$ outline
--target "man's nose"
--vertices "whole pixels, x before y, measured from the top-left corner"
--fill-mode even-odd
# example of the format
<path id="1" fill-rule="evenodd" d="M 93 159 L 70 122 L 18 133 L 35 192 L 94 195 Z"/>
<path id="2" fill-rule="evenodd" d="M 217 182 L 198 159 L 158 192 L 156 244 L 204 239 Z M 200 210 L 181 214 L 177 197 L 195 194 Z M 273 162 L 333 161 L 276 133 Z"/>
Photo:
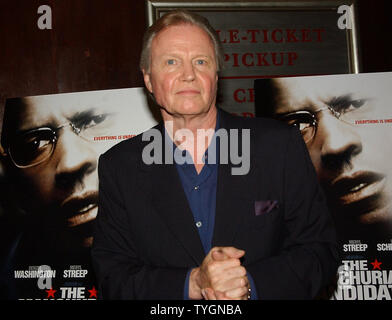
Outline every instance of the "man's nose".
<path id="1" fill-rule="evenodd" d="M 195 78 L 195 73 L 194 66 L 192 62 L 186 62 L 183 64 L 182 73 L 182 80 L 187 81 L 193 81 Z"/>
<path id="2" fill-rule="evenodd" d="M 334 170 L 340 169 L 344 165 L 350 164 L 352 159 L 362 151 L 362 143 L 360 137 L 353 126 L 338 119 L 330 113 L 326 112 L 320 116 L 318 123 L 318 134 L 322 139 L 321 154 L 321 161 L 324 168 Z"/>
<path id="3" fill-rule="evenodd" d="M 88 174 L 96 170 L 97 164 L 97 154 L 94 150 L 91 145 L 93 142 L 86 141 L 71 130 L 65 129 L 62 133 L 57 142 L 55 153 L 55 157 L 57 158 L 56 175 L 56 183 L 63 188 L 68 188 L 79 182 L 83 184 L 83 178 Z"/>

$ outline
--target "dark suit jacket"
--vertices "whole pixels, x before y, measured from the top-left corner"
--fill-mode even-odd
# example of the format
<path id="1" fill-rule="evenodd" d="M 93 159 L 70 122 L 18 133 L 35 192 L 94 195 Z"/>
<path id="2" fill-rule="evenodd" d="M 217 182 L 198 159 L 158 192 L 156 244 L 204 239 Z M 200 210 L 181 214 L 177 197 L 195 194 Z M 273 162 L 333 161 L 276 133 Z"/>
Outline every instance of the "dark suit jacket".
<path id="1" fill-rule="evenodd" d="M 212 246 L 233 246 L 247 251 L 242 263 L 254 279 L 259 299 L 304 299 L 313 298 L 335 273 L 337 266 L 337 253 L 334 228 L 312 164 L 299 131 L 275 120 L 234 117 L 221 110 L 220 127 L 227 129 L 250 129 L 251 139 L 250 149 L 251 153 L 250 170 L 247 175 L 231 175 L 232 163 L 220 164 L 218 170 L 216 217 Z M 92 256 L 99 283 L 99 294 L 105 299 L 183 299 L 184 282 L 188 270 L 201 264 L 205 255 L 175 164 L 147 165 L 142 161 L 142 150 L 151 141 L 143 141 L 140 135 L 129 140 L 119 143 L 99 158 L 99 204 Z M 161 123 L 156 128 L 162 131 L 163 127 Z"/>

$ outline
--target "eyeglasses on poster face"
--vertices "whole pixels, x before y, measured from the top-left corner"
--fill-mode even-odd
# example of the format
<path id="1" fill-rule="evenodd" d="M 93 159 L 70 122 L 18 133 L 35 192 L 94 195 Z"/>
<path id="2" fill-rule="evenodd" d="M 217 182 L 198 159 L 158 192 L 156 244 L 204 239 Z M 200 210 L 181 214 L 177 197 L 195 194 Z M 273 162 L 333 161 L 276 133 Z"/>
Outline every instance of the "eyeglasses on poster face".
<path id="1" fill-rule="evenodd" d="M 70 122 L 65 123 L 55 128 L 47 127 L 41 127 L 18 134 L 12 140 L 7 150 L 10 157 L 15 166 L 19 168 L 27 168 L 36 166 L 48 160 L 52 155 L 56 147 L 56 145 L 60 135 L 60 131 L 70 128 L 74 134 L 87 141 L 93 141 L 95 137 L 106 133 L 107 127 L 104 122 L 110 114 L 101 114 L 99 115 L 92 116 L 86 121 Z"/>
<path id="2" fill-rule="evenodd" d="M 314 111 L 301 110 L 277 116 L 278 119 L 284 121 L 290 125 L 297 127 L 300 131 L 304 140 L 307 144 L 311 143 L 317 133 L 318 123 L 317 115 L 322 112 L 328 111 L 337 119 L 349 125 L 355 125 L 356 121 L 363 119 L 369 111 L 369 107 L 366 103 L 366 100 L 362 99 L 363 100 L 346 101 L 346 103 L 327 105 Z"/>

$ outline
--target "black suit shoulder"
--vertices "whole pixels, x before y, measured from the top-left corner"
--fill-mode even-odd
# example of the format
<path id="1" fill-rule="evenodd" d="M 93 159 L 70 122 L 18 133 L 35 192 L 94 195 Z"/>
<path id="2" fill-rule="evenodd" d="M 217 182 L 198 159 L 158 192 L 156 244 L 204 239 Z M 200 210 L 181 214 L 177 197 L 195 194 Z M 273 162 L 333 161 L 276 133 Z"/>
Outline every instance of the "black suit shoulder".
<path id="1" fill-rule="evenodd" d="M 291 126 L 290 126 L 284 122 L 280 121 L 276 119 L 263 117 L 244 117 L 232 115 L 220 109 L 222 121 L 229 127 L 240 128 L 244 128 L 254 129 L 259 131 L 265 134 L 281 134 L 286 135 L 290 130 Z"/>
<path id="2" fill-rule="evenodd" d="M 126 140 L 120 142 L 113 146 L 108 150 L 100 156 L 100 161 L 109 161 L 115 164 L 120 165 L 125 162 L 129 163 L 133 163 L 137 162 L 140 158 L 144 147 L 149 141 L 143 141 L 143 135 L 147 135 L 154 130 L 158 130 L 158 125 L 146 131 Z"/>
<path id="3" fill-rule="evenodd" d="M 256 132 L 256 136 L 261 139 L 267 141 L 269 140 L 274 143 L 285 141 L 293 134 L 294 128 L 283 122 L 275 119 L 267 118 L 250 118 L 249 121 Z"/>
<path id="4" fill-rule="evenodd" d="M 283 122 L 276 119 L 260 117 L 255 118 L 235 116 L 223 111 L 221 113 L 222 124 L 224 128 L 250 129 L 250 134 L 256 146 L 269 149 L 273 149 L 278 152 L 283 152 L 290 140 L 293 139 L 293 136 L 298 135 L 297 129 Z"/>

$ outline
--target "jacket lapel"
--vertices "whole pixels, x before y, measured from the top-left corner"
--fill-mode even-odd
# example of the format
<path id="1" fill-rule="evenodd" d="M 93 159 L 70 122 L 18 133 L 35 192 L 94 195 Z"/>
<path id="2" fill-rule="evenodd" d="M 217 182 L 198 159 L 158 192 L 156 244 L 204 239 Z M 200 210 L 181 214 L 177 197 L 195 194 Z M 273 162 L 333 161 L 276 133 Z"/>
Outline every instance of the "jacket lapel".
<path id="1" fill-rule="evenodd" d="M 183 246 L 188 253 L 197 265 L 200 265 L 203 260 L 205 255 L 202 243 L 195 225 L 194 219 L 179 177 L 175 164 L 164 164 L 165 155 L 163 150 L 163 164 L 158 164 L 148 165 L 142 164 L 143 171 L 147 171 L 149 176 L 148 180 L 152 182 L 150 187 L 152 192 L 152 206 L 161 217 L 166 224 L 168 228 Z M 162 124 L 157 127 L 161 132 L 163 137 L 165 137 Z"/>
<path id="2" fill-rule="evenodd" d="M 250 147 L 250 172 L 245 175 L 232 175 L 232 169 L 233 165 L 230 158 L 230 143 L 228 153 L 228 164 L 220 164 L 218 174 L 216 212 L 213 241 L 212 246 L 232 246 L 235 235 L 244 220 L 244 216 L 253 208 L 256 190 L 255 188 L 257 181 L 251 181 L 257 178 L 256 170 L 257 172 L 256 162 L 253 156 L 254 152 L 254 139 L 251 138 Z M 220 127 L 226 129 L 229 134 L 231 129 L 238 129 L 240 147 L 236 150 L 241 150 L 241 132 L 242 126 L 237 122 L 235 117 L 227 114 L 221 111 L 221 123 Z"/>

